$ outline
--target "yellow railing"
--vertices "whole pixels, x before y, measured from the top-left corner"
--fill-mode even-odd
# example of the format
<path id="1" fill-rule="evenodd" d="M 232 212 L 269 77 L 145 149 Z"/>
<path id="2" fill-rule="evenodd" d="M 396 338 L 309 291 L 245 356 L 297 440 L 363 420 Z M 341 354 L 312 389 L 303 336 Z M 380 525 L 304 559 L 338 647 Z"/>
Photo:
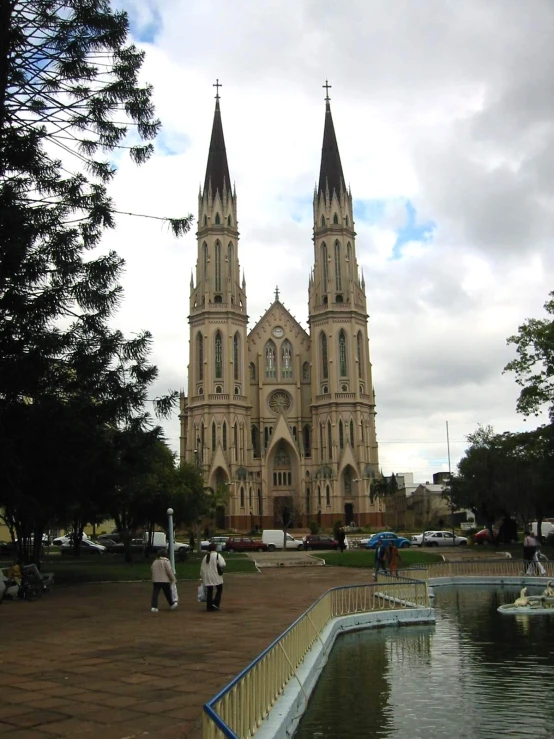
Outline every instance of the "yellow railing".
<path id="1" fill-rule="evenodd" d="M 254 735 L 289 681 L 296 677 L 297 670 L 309 650 L 332 618 L 359 613 L 414 608 L 429 608 L 428 583 L 414 580 L 381 578 L 378 582 L 367 585 L 333 588 L 324 594 L 295 622 L 253 662 L 216 696 L 204 706 L 203 725 L 203 739 L 215 739 L 221 737 L 245 739 Z"/>
<path id="2" fill-rule="evenodd" d="M 423 580 L 444 577 L 490 577 L 494 576 L 507 577 L 531 577 L 525 573 L 527 565 L 522 560 L 504 559 L 449 562 L 441 562 L 429 564 L 426 568 L 414 570 L 414 576 Z M 546 571 L 542 577 L 554 577 L 554 562 L 542 561 L 541 565 Z M 403 571 L 406 576 L 409 571 Z"/>

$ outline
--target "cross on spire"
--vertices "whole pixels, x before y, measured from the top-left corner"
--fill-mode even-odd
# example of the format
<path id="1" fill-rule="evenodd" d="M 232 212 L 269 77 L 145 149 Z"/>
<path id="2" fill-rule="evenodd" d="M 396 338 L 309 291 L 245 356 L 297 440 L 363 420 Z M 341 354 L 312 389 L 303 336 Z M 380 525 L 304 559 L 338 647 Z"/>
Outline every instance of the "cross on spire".
<path id="1" fill-rule="evenodd" d="M 329 89 L 333 88 L 332 87 L 332 86 L 328 84 L 328 80 L 326 78 L 326 82 L 322 87 L 326 89 L 326 94 L 325 101 L 328 102 L 330 101 L 329 93 Z"/>
<path id="2" fill-rule="evenodd" d="M 275 301 L 278 301 L 279 299 L 279 290 L 278 286 L 276 286 L 275 291 Z"/>
<path id="3" fill-rule="evenodd" d="M 216 88 L 216 94 L 215 99 L 218 100 L 220 99 L 219 91 L 219 87 L 223 86 L 221 85 L 223 84 L 219 83 L 219 79 L 217 77 L 216 82 L 216 83 L 211 86 L 217 87 Z"/>

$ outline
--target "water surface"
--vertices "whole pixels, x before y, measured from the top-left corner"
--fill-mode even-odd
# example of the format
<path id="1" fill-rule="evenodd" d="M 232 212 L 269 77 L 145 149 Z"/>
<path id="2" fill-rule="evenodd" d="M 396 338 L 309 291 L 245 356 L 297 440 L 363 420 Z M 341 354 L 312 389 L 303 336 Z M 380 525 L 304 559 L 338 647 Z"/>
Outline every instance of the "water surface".
<path id="1" fill-rule="evenodd" d="M 435 589 L 436 625 L 397 627 L 357 632 L 340 637 L 337 641 L 294 739 L 339 739 L 343 737 L 453 739 L 490 739 L 499 737 L 554 738 L 554 616 L 507 616 L 496 612 L 499 605 L 513 601 L 520 591 L 510 588 L 461 587 Z M 530 594 L 541 592 L 530 588 Z"/>

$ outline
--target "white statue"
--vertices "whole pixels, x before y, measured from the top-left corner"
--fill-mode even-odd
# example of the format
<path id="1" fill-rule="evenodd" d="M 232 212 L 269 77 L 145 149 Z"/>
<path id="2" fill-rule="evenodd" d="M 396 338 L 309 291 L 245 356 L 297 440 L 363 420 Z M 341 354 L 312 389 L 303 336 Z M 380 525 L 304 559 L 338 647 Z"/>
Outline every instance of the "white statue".
<path id="1" fill-rule="evenodd" d="M 529 600 L 527 596 L 527 587 L 524 587 L 520 592 L 520 596 L 514 602 L 514 606 L 521 607 L 527 607 L 529 604 Z"/>
<path id="2" fill-rule="evenodd" d="M 543 596 L 548 597 L 554 597 L 554 589 L 552 586 L 552 581 L 548 581 L 545 589 L 542 594 Z"/>

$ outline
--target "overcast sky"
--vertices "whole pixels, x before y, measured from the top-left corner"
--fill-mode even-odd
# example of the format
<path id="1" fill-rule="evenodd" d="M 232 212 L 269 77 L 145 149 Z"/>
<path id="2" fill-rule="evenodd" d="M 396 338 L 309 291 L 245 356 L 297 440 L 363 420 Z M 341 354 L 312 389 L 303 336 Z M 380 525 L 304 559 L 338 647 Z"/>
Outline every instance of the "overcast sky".
<path id="1" fill-rule="evenodd" d="M 537 419 L 526 422 L 514 412 L 519 389 L 512 376 L 501 372 L 515 352 L 505 341 L 527 317 L 545 317 L 543 305 L 554 286 L 554 250 L 551 245 L 554 202 L 554 4 L 549 0 L 463 0 L 342 0 L 120 0 L 115 4 L 129 11 L 134 41 L 147 52 L 142 78 L 155 86 L 154 100 L 163 125 L 154 157 L 139 169 L 123 158 L 111 192 L 119 210 L 163 216 L 197 214 L 198 186 L 204 178 L 213 114 L 216 77 L 222 82 L 221 106 L 231 178 L 236 182 L 240 236 L 239 258 L 246 275 L 250 328 L 271 303 L 278 284 L 283 304 L 307 327 L 308 276 L 312 261 L 312 197 L 319 170 L 324 118 L 324 81 L 329 79 L 332 109 L 345 176 L 354 196 L 358 259 L 366 280 L 371 358 L 373 363 L 380 462 L 385 474 L 412 471 L 416 481 L 430 480 L 433 472 L 448 469 L 445 421 L 449 423 L 452 470 L 467 447 L 465 437 L 480 424 L 491 424 L 497 432 L 535 427 Z M 126 259 L 125 299 L 116 321 L 127 335 L 147 327 L 154 335 L 153 360 L 161 371 L 152 395 L 187 387 L 189 283 L 197 252 L 194 229 L 185 238 L 175 239 L 156 221 L 119 216 L 117 230 L 104 241 Z M 165 427 L 169 443 L 178 450 L 179 425 L 177 413 Z"/>

